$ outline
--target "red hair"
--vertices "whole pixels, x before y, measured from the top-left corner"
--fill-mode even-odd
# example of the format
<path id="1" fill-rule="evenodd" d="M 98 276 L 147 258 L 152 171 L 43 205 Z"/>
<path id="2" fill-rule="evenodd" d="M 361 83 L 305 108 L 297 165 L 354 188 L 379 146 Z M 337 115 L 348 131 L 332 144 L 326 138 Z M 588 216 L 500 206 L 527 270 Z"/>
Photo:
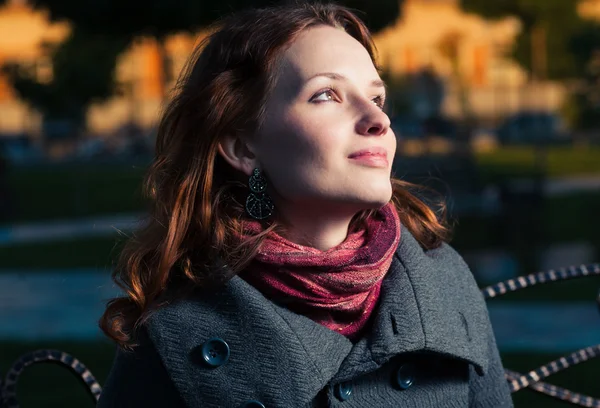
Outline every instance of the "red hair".
<path id="1" fill-rule="evenodd" d="M 312 26 L 327 25 L 342 29 L 361 43 L 375 62 L 374 47 L 368 28 L 350 11 L 338 5 L 306 4 L 247 10 L 225 18 L 194 51 L 177 84 L 174 95 L 163 113 L 158 130 L 155 158 L 146 176 L 145 185 L 151 206 L 145 226 L 127 241 L 112 277 L 127 295 L 110 300 L 100 320 L 100 327 L 106 335 L 124 347 L 135 346 L 135 331 L 148 317 L 152 310 L 183 296 L 186 291 L 195 288 L 222 284 L 240 272 L 255 254 L 264 235 L 274 227 L 274 223 L 261 234 L 240 245 L 234 239 L 240 231 L 240 222 L 244 216 L 242 200 L 245 190 L 234 171 L 217 153 L 217 146 L 224 136 L 236 132 L 251 133 L 260 126 L 264 113 L 265 102 L 275 82 L 278 62 L 284 48 L 294 40 L 298 34 Z M 434 211 L 409 191 L 417 186 L 393 178 L 393 199 L 403 224 L 426 249 L 436 247 L 447 238 L 448 231 Z M 372 213 L 366 210 L 355 217 L 352 225 L 357 225 Z"/>

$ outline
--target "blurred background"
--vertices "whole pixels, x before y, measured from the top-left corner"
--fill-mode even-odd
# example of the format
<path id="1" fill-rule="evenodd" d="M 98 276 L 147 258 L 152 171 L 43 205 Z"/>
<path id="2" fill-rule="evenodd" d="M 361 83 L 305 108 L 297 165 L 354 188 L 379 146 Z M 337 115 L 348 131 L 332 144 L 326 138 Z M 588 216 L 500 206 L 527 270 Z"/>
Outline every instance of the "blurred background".
<path id="1" fill-rule="evenodd" d="M 112 0 L 0 0 L 0 303 L 0 374 L 4 374 L 18 356 L 38 348 L 57 348 L 77 356 L 103 384 L 112 362 L 114 346 L 101 336 L 96 324 L 106 300 L 117 293 L 109 274 L 125 238 L 130 234 L 144 208 L 140 183 L 151 158 L 160 109 L 194 45 L 206 35 L 206 27 L 222 14 L 248 6 L 269 4 L 267 0 L 120 1 Z M 339 2 L 357 9 L 373 30 L 382 74 L 389 86 L 389 114 L 399 143 L 394 168 L 395 176 L 432 187 L 448 200 L 449 215 L 455 232 L 452 244 L 466 259 L 481 286 L 527 273 L 600 260 L 600 0 L 348 0 Z M 569 352 L 600 342 L 600 317 L 593 301 L 598 291 L 598 279 L 590 278 L 521 291 L 487 303 L 506 367 L 525 372 Z M 22 407 L 93 407 L 81 384 L 60 366 L 33 366 L 20 377 L 18 392 Z M 550 378 L 550 382 L 599 398 L 600 363 L 592 360 Z M 569 406 L 526 390 L 514 395 L 516 407 L 564 407 Z"/>

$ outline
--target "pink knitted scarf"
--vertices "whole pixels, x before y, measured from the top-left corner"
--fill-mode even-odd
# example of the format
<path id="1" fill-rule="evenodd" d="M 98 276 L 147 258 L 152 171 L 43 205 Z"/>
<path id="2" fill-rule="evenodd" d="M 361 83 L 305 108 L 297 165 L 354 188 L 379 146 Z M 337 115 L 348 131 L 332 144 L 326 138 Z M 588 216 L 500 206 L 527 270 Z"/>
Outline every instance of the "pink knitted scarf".
<path id="1" fill-rule="evenodd" d="M 263 293 L 267 298 L 350 338 L 355 338 L 365 326 L 377 303 L 382 282 L 391 264 L 392 258 L 400 239 L 400 223 L 398 215 L 393 205 L 388 203 L 367 221 L 366 228 L 350 234 L 340 245 L 325 251 L 306 246 L 296 244 L 274 233 L 268 235 L 255 258 L 240 276 Z M 260 230 L 259 222 L 249 222 L 245 230 L 255 233 Z"/>

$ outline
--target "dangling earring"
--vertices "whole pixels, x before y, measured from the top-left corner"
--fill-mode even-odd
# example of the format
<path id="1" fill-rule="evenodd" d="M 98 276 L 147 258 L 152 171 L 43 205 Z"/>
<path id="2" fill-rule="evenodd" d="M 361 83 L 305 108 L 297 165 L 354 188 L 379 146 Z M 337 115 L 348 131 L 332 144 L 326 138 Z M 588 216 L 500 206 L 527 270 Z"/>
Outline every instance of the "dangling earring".
<path id="1" fill-rule="evenodd" d="M 257 220 L 262 220 L 268 218 L 273 213 L 274 205 L 271 199 L 266 192 L 267 185 L 266 178 L 261 173 L 259 169 L 255 168 L 252 174 L 249 178 L 248 184 L 250 191 L 246 201 L 246 211 L 251 217 Z"/>

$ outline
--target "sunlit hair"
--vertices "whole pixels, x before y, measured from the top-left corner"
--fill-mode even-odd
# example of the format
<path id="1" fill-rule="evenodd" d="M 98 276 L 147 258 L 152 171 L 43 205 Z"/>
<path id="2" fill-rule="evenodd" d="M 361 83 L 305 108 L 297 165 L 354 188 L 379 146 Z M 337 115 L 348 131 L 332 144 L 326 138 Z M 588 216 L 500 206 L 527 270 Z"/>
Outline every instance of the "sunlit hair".
<path id="1" fill-rule="evenodd" d="M 166 107 L 158 128 L 155 158 L 146 176 L 145 187 L 151 206 L 145 225 L 127 241 L 112 277 L 126 293 L 125 297 L 112 298 L 99 322 L 104 333 L 123 347 L 135 347 L 136 331 L 147 319 L 153 310 L 182 297 L 191 290 L 221 285 L 243 270 L 256 253 L 266 233 L 276 227 L 274 221 L 265 226 L 264 232 L 240 244 L 233 238 L 241 233 L 241 222 L 245 217 L 242 203 L 247 192 L 241 177 L 217 153 L 218 143 L 228 134 L 252 134 L 261 126 L 266 102 L 276 80 L 278 61 L 284 50 L 298 35 L 309 27 L 325 25 L 342 29 L 361 43 L 375 61 L 373 40 L 364 24 L 348 9 L 337 5 L 298 4 L 249 10 L 227 17 L 211 30 L 211 34 L 194 51 L 179 79 L 172 99 Z M 437 247 L 447 238 L 448 231 L 443 222 L 443 205 L 435 212 L 409 191 L 419 187 L 400 180 L 392 180 L 394 193 L 393 198 L 403 224 L 426 249 Z M 350 227 L 358 229 L 373 210 L 359 213 Z"/>

